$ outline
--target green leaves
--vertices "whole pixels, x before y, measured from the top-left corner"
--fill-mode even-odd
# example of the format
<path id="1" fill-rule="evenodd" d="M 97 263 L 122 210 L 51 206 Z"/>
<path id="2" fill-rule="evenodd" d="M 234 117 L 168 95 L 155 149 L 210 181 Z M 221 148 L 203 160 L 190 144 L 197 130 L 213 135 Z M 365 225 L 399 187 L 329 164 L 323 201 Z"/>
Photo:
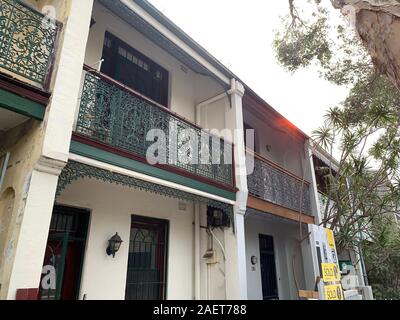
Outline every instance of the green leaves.
<path id="1" fill-rule="evenodd" d="M 329 147 L 333 142 L 333 135 L 331 130 L 332 129 L 327 126 L 323 126 L 318 129 L 314 130 L 312 134 L 313 139 L 317 144 L 321 146 L 325 149 L 328 149 Z"/>
<path id="2" fill-rule="evenodd" d="M 333 54 L 329 37 L 328 13 L 326 9 L 320 5 L 320 1 L 316 0 L 313 4 L 310 0 L 308 5 L 316 9 L 311 12 L 309 21 L 303 20 L 294 4 L 294 0 L 289 0 L 290 10 L 290 14 L 283 19 L 285 32 L 276 32 L 273 44 L 277 54 L 277 58 L 281 65 L 291 72 L 306 67 L 315 62 L 323 66 L 327 65 L 331 59 Z"/>
<path id="3" fill-rule="evenodd" d="M 370 283 L 374 290 L 375 299 L 400 299 L 400 229 L 391 215 L 387 215 L 375 220 L 370 229 L 371 241 L 365 241 L 363 244 L 363 251 Z"/>
<path id="4" fill-rule="evenodd" d="M 310 18 L 306 20 L 299 16 L 298 11 L 291 1 L 291 14 L 285 17 L 282 22 L 284 31 L 276 32 L 273 44 L 276 52 L 277 61 L 288 71 L 294 72 L 301 68 L 305 68 L 314 64 L 319 66 L 321 75 L 326 79 L 331 82 L 338 85 L 352 85 L 364 77 L 366 73 L 374 69 L 370 57 L 350 27 L 344 24 L 332 25 L 330 21 L 330 14 L 326 7 L 322 6 L 320 1 L 314 1 L 314 5 L 311 6 L 312 13 L 302 14 Z"/>
<path id="5" fill-rule="evenodd" d="M 277 58 L 281 65 L 285 67 L 289 71 L 293 72 L 297 70 L 308 66 L 315 61 L 318 61 L 321 65 L 325 65 L 330 61 L 332 54 L 327 36 L 327 32 L 328 28 L 325 17 L 319 17 L 316 22 L 308 26 L 302 25 L 296 28 L 291 27 L 284 33 L 277 33 L 273 44 L 277 53 Z"/>

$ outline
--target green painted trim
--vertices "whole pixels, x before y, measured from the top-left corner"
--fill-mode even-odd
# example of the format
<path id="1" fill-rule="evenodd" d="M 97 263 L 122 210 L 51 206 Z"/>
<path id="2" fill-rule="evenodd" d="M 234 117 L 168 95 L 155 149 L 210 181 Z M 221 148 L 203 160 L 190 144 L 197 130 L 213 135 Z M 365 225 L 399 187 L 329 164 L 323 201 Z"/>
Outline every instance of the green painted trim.
<path id="1" fill-rule="evenodd" d="M 231 200 L 236 201 L 236 193 L 218 188 L 214 186 L 186 177 L 137 161 L 108 152 L 76 141 L 71 141 L 70 151 L 73 153 L 103 162 L 120 167 L 144 174 L 157 178 L 171 182 L 205 192 Z"/>
<path id="2" fill-rule="evenodd" d="M 45 107 L 38 103 L 18 95 L 2 89 L 0 89 L 0 107 L 4 108 L 17 113 L 39 120 L 43 120 L 45 113 Z"/>

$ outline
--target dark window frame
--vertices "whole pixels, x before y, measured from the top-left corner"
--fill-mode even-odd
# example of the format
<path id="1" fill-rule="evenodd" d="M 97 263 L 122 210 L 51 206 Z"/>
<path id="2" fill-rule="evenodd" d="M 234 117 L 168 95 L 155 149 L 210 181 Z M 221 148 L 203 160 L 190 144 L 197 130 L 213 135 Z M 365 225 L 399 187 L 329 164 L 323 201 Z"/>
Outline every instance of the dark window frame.
<path id="1" fill-rule="evenodd" d="M 259 153 L 259 146 L 257 130 L 253 127 L 247 123 L 245 122 L 243 123 L 244 131 L 244 139 L 245 147 L 247 148 L 246 134 L 246 130 L 254 130 L 254 147 L 252 151 L 256 152 L 254 153 Z M 250 147 L 249 148 L 250 150 Z"/>
<path id="2" fill-rule="evenodd" d="M 160 65 L 107 30 L 104 37 L 102 56 L 104 60 L 101 68 L 101 72 L 131 88 L 136 91 L 163 106 L 169 109 L 169 97 L 170 75 L 169 71 Z"/>

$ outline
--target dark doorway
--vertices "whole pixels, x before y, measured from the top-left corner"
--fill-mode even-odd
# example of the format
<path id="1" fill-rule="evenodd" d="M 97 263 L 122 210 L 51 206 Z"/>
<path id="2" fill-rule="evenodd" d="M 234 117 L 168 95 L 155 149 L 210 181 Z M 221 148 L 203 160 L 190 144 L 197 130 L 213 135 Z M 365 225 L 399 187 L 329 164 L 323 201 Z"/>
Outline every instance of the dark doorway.
<path id="1" fill-rule="evenodd" d="M 276 268 L 275 264 L 274 243 L 273 237 L 266 235 L 261 235 L 260 233 L 259 237 L 260 257 L 261 276 L 262 284 L 263 300 L 278 300 L 279 298 L 277 285 Z"/>
<path id="2" fill-rule="evenodd" d="M 130 238 L 126 292 L 125 300 L 162 300 L 166 298 L 166 288 L 167 284 L 166 279 L 168 225 L 168 221 L 164 220 L 134 216 L 132 216 L 131 233 Z"/>
<path id="3" fill-rule="evenodd" d="M 42 300 L 74 300 L 79 298 L 79 292 L 82 268 L 84 256 L 89 219 L 89 212 L 88 210 L 56 205 L 53 210 L 45 256 L 43 266 L 43 272 L 41 281 L 39 298 Z"/>

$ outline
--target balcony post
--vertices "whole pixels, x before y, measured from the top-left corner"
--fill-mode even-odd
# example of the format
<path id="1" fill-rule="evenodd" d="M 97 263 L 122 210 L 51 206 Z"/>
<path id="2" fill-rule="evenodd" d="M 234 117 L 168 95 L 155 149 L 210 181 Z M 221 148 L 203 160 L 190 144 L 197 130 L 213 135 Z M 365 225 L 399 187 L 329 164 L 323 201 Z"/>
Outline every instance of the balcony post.
<path id="1" fill-rule="evenodd" d="M 25 186 L 26 190 L 22 196 L 19 211 L 23 211 L 23 216 L 20 223 L 19 236 L 13 236 L 19 231 L 14 228 L 12 238 L 15 240 L 10 241 L 6 258 L 4 272 L 6 282 L 1 294 L 2 299 L 15 300 L 17 289 L 38 289 L 41 276 L 43 262 L 50 223 L 57 183 L 58 176 L 50 171 L 44 172 L 34 169 L 30 177 L 25 182 Z M 6 277 L 10 269 L 10 278 Z M 23 204 L 26 207 L 22 208 Z"/>
<path id="2" fill-rule="evenodd" d="M 302 253 L 303 261 L 304 272 L 307 289 L 312 291 L 315 290 L 315 286 L 317 277 L 320 276 L 319 272 L 318 259 L 315 245 L 315 241 L 314 236 L 311 232 L 311 225 L 309 225 L 307 230 L 310 234 L 309 238 L 303 241 L 301 245 L 301 249 Z M 310 182 L 310 197 L 311 209 L 312 213 L 315 218 L 315 223 L 316 225 L 320 224 L 321 220 L 321 216 L 318 195 L 314 164 L 313 163 L 313 154 L 311 146 L 309 140 L 307 140 L 304 146 L 305 150 L 304 171 L 308 173 L 307 177 Z"/>
<path id="3" fill-rule="evenodd" d="M 236 203 L 234 206 L 234 217 L 235 231 L 230 228 L 225 230 L 224 238 L 225 242 L 226 258 L 225 270 L 226 278 L 226 299 L 247 299 L 247 278 L 246 267 L 245 238 L 244 217 L 246 209 L 248 193 L 247 184 L 247 175 L 245 159 L 245 149 L 243 131 L 243 119 L 242 98 L 244 94 L 244 86 L 233 78 L 231 84 L 230 96 L 231 102 L 226 108 L 225 113 L 225 121 L 227 129 L 231 130 L 234 136 L 234 156 L 235 164 L 236 186 L 238 189 L 236 196 Z"/>
<path id="4" fill-rule="evenodd" d="M 45 120 L 47 124 L 43 144 L 42 157 L 56 159 L 56 160 L 66 162 L 68 158 L 70 143 L 75 112 L 78 107 L 79 92 L 86 49 L 92 12 L 93 0 L 87 0 L 83 1 L 71 1 L 71 8 L 63 32 L 63 40 L 60 44 L 60 49 L 56 61 L 57 65 L 55 68 L 56 73 L 53 83 L 52 97 Z"/>
<path id="5" fill-rule="evenodd" d="M 310 182 L 310 195 L 311 207 L 312 213 L 315 218 L 315 223 L 320 224 L 322 220 L 319 203 L 319 199 L 316 180 L 315 170 L 313 162 L 313 155 L 312 148 L 309 141 L 306 141 L 305 146 L 305 155 L 306 155 L 304 163 L 305 171 L 309 173 L 308 177 Z"/>

